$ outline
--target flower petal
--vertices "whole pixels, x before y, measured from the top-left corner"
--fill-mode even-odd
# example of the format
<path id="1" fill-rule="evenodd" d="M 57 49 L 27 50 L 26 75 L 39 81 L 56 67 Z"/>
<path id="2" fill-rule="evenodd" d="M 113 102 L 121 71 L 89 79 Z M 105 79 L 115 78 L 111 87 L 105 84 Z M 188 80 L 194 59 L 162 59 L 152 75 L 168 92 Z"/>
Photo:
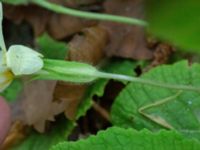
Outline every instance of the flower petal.
<path id="1" fill-rule="evenodd" d="M 43 67 L 43 63 L 42 56 L 41 54 L 27 47 L 20 45 L 14 45 L 10 47 L 6 55 L 7 56 L 6 61 L 7 59 L 7 64 L 8 68 L 10 68 L 14 74 L 15 75 L 27 75 L 32 74 L 37 72 Z"/>
<path id="2" fill-rule="evenodd" d="M 10 70 L 8 68 L 4 67 L 0 67 L 0 92 L 1 92 L 5 89 L 10 85 L 14 78 L 14 76 Z"/>

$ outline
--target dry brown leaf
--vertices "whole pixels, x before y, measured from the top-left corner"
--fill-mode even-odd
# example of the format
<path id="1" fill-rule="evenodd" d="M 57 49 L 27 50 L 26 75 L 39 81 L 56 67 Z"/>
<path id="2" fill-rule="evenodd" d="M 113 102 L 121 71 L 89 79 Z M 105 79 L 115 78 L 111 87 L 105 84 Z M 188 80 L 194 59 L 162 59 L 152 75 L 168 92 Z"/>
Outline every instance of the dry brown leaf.
<path id="1" fill-rule="evenodd" d="M 65 101 L 67 104 L 65 111 L 65 115 L 68 119 L 73 120 L 75 119 L 76 111 L 77 107 L 79 104 L 85 92 L 87 86 L 85 85 L 81 85 L 73 84 L 62 82 L 58 82 L 54 92 L 54 101 Z"/>
<path id="2" fill-rule="evenodd" d="M 84 29 L 82 33 L 78 35 L 79 34 L 75 35 L 69 44 L 69 48 L 68 59 L 71 60 L 75 61 L 84 62 L 94 65 L 98 64 L 100 60 L 104 57 L 104 52 L 101 50 L 104 49 L 108 41 L 108 35 L 105 29 L 102 28 L 97 26 L 95 27 L 96 26 Z"/>
<path id="3" fill-rule="evenodd" d="M 173 52 L 175 52 L 175 48 L 174 47 L 170 45 L 165 43 L 161 43 L 153 41 L 150 41 L 149 46 L 153 49 L 155 49 L 153 55 L 154 57 L 151 63 L 145 68 L 142 70 L 145 72 L 153 68 L 154 67 L 155 67 L 162 64 L 167 63 L 168 59 L 169 59 Z M 155 44 L 152 43 L 156 42 L 155 43 Z"/>
<path id="4" fill-rule="evenodd" d="M 105 28 L 108 32 L 110 36 L 110 42 L 106 49 L 105 50 L 106 53 L 109 57 L 114 56 L 126 58 L 139 59 L 148 59 L 152 58 L 152 52 L 147 48 L 146 43 L 144 30 L 142 27 L 130 25 L 108 22 L 103 22 L 99 24 Z M 143 0 L 107 0 L 104 4 L 106 14 L 107 13 L 117 15 L 133 17 L 138 18 L 143 18 Z"/>
<path id="5" fill-rule="evenodd" d="M 54 121 L 54 116 L 59 114 L 63 112 L 64 111 L 66 106 L 65 102 L 52 102 L 54 89 L 56 84 L 56 81 L 33 81 L 33 82 L 26 84 L 22 93 L 20 97 L 21 102 L 19 108 L 20 106 L 23 115 L 21 116 L 20 120 L 22 120 L 24 124 L 31 125 L 38 131 L 40 132 L 44 132 L 45 128 L 46 121 Z"/>
<path id="6" fill-rule="evenodd" d="M 52 14 L 51 17 L 50 17 L 46 28 L 49 34 L 50 35 L 56 39 L 61 39 L 68 36 L 72 35 L 82 30 L 83 28 L 91 26 L 95 24 L 95 22 L 77 18 L 75 17 L 59 14 Z"/>
<path id="7" fill-rule="evenodd" d="M 76 35 L 69 44 L 69 54 L 67 59 L 73 61 L 77 61 L 84 62 L 95 65 L 99 63 L 104 57 L 104 54 L 103 49 L 105 48 L 108 38 L 107 39 L 107 34 L 105 30 L 99 27 L 93 27 L 85 29 L 81 35 Z M 69 84 L 61 82 L 58 82 L 55 89 L 54 95 L 54 99 L 57 100 L 66 101 L 69 103 L 66 108 L 65 113 L 66 117 L 69 119 L 73 120 L 75 117 L 77 108 L 83 97 L 84 96 L 87 85 L 79 85 Z"/>
<path id="8" fill-rule="evenodd" d="M 5 5 L 5 14 L 6 18 L 13 21 L 18 24 L 24 21 L 28 22 L 33 28 L 34 34 L 36 36 L 38 36 L 45 32 L 47 32 L 53 37 L 57 39 L 61 39 L 71 35 L 82 30 L 83 28 L 91 26 L 95 24 L 95 21 L 91 21 L 73 17 L 65 15 L 59 14 L 54 13 L 42 8 L 35 5 L 21 6 L 19 6 Z"/>

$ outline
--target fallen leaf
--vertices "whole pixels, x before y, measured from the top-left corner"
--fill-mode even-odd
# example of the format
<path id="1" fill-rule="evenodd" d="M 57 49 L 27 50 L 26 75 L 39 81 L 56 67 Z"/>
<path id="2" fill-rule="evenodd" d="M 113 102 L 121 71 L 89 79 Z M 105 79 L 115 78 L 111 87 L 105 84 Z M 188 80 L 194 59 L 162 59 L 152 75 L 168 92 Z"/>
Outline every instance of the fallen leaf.
<path id="1" fill-rule="evenodd" d="M 108 31 L 110 37 L 110 41 L 106 49 L 105 48 L 105 53 L 110 57 L 114 56 L 126 58 L 139 59 L 149 59 L 153 57 L 152 53 L 147 47 L 147 45 L 145 37 L 145 33 L 143 28 L 138 26 L 128 25 L 118 23 L 110 22 L 103 22 L 99 24 Z M 143 18 L 143 0 L 106 0 L 104 4 L 105 9 L 105 13 L 124 16 L 139 18 Z"/>
<path id="2" fill-rule="evenodd" d="M 21 108 L 22 114 L 23 114 L 22 118 L 19 118 L 25 123 L 23 124 L 32 125 L 37 131 L 41 132 L 45 132 L 45 127 L 46 121 L 54 121 L 54 116 L 59 114 L 63 112 L 65 109 L 66 105 L 64 101 L 60 102 L 52 102 L 54 89 L 56 84 L 56 81 L 33 81 L 30 83 L 25 84 L 24 90 L 23 91 L 20 97 L 21 103 L 20 102 Z"/>
<path id="3" fill-rule="evenodd" d="M 82 85 L 72 84 L 63 82 L 59 81 L 61 82 L 58 82 L 54 91 L 54 101 L 58 101 L 65 102 L 67 103 L 66 108 L 67 109 L 63 110 L 65 114 L 65 115 L 68 119 L 73 120 L 75 119 L 76 111 L 77 107 L 82 99 L 82 97 L 83 97 L 87 87 L 86 85 Z"/>
<path id="4" fill-rule="evenodd" d="M 169 58 L 169 57 L 175 50 L 171 45 L 163 43 L 160 43 L 156 48 L 154 54 L 154 62 L 153 60 L 152 64 L 154 67 L 159 65 L 162 64 L 166 63 Z"/>
<path id="5" fill-rule="evenodd" d="M 68 55 L 67 59 L 73 61 L 85 62 L 91 64 L 96 65 L 104 58 L 104 54 L 103 50 L 105 47 L 108 39 L 106 31 L 100 27 L 92 27 L 83 30 L 82 34 L 78 35 L 75 35 L 73 39 L 69 43 L 69 48 Z M 85 93 L 87 86 L 88 85 L 80 85 L 70 84 L 62 82 L 58 82 L 55 88 L 54 95 L 54 100 L 59 101 L 64 101 L 68 104 L 65 110 L 65 114 L 67 118 L 71 120 L 75 119 L 76 112 L 77 108 L 81 101 Z"/>
<path id="6" fill-rule="evenodd" d="M 36 5 L 20 6 L 5 5 L 4 9 L 5 11 L 4 13 L 6 18 L 13 21 L 18 24 L 24 21 L 28 22 L 33 28 L 34 34 L 36 37 L 40 35 L 46 31 L 48 33 L 53 37 L 57 39 L 61 39 L 71 35 L 80 31 L 84 28 L 87 27 L 91 26 L 95 24 L 95 21 L 91 21 L 74 17 L 60 14 L 57 14 L 37 6 Z"/>
<path id="7" fill-rule="evenodd" d="M 69 48 L 68 59 L 74 61 L 85 62 L 90 64 L 97 65 L 99 62 L 104 56 L 105 55 L 103 51 L 108 41 L 108 35 L 105 29 L 102 28 L 97 26 L 93 26 L 95 27 L 92 27 L 84 29 L 80 35 L 75 35 L 69 44 Z"/>

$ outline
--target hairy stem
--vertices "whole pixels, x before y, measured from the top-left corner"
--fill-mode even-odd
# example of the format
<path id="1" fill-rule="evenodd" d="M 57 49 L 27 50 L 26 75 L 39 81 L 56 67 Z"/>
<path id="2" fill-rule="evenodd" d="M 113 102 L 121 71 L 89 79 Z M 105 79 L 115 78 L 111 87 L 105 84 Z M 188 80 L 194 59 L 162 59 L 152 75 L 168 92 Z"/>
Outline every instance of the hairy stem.
<path id="1" fill-rule="evenodd" d="M 102 78 L 115 79 L 128 81 L 138 83 L 154 86 L 165 88 L 179 90 L 184 90 L 193 91 L 200 92 L 200 88 L 198 87 L 183 85 L 178 85 L 163 83 L 158 83 L 160 82 L 145 79 L 134 77 L 124 75 L 116 74 L 109 73 L 99 72 L 98 75 L 98 77 Z"/>
<path id="2" fill-rule="evenodd" d="M 60 5 L 49 2 L 45 0 L 33 0 L 32 2 L 38 5 L 55 12 L 69 15 L 82 18 L 98 20 L 110 21 L 122 23 L 134 25 L 145 26 L 147 26 L 147 23 L 144 21 L 139 19 L 127 17 L 113 15 L 103 14 L 95 13 L 91 12 L 87 12 L 76 10 L 70 8 L 64 7 Z"/>

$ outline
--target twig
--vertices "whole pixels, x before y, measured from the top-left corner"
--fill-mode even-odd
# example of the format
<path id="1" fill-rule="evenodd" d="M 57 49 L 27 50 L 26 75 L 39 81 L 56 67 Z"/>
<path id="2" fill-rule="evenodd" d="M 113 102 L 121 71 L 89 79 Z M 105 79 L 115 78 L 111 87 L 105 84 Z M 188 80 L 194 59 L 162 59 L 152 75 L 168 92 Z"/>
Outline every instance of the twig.
<path id="1" fill-rule="evenodd" d="M 93 102 L 93 106 L 94 110 L 96 110 L 103 118 L 109 122 L 110 122 L 110 116 L 108 112 L 94 101 Z"/>

